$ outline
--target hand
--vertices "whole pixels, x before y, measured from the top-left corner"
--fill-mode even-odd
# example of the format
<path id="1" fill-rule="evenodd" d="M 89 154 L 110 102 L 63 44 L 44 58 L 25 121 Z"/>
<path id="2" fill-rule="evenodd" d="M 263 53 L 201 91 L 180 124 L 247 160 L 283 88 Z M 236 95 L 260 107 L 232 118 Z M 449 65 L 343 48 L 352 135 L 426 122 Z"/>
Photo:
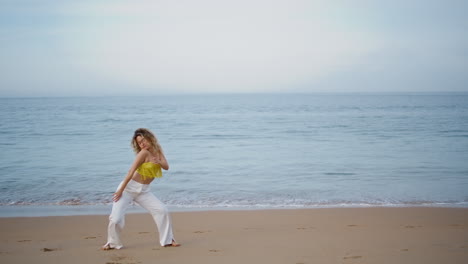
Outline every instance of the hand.
<path id="1" fill-rule="evenodd" d="M 116 202 L 120 199 L 122 195 L 122 191 L 119 190 L 113 194 L 113 201 Z"/>
<path id="2" fill-rule="evenodd" d="M 153 157 L 150 158 L 150 160 L 152 163 L 159 164 L 161 163 L 161 161 L 159 157 L 157 158 L 153 156 Z"/>

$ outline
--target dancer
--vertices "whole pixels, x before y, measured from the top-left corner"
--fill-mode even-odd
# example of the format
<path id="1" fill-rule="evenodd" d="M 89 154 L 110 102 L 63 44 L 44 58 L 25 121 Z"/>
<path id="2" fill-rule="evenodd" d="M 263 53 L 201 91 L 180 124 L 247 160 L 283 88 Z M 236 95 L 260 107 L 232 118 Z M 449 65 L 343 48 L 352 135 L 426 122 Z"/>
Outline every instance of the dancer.
<path id="1" fill-rule="evenodd" d="M 139 128 L 134 133 L 131 144 L 136 154 L 136 157 L 127 174 L 123 181 L 121 182 L 113 196 L 113 204 L 112 211 L 109 217 L 108 234 L 108 238 L 107 242 L 102 248 L 103 250 L 120 249 L 123 245 L 120 239 L 120 235 L 125 223 L 125 213 L 127 208 L 134 202 L 146 209 L 152 216 L 157 226 L 159 233 L 159 241 L 162 247 L 176 247 L 181 246 L 175 240 L 173 235 L 171 221 L 169 213 L 165 205 L 150 192 L 150 183 L 156 178 L 162 177 L 162 169 L 169 170 L 169 165 L 165 157 L 162 149 L 155 136 L 150 130 L 143 128 Z"/>

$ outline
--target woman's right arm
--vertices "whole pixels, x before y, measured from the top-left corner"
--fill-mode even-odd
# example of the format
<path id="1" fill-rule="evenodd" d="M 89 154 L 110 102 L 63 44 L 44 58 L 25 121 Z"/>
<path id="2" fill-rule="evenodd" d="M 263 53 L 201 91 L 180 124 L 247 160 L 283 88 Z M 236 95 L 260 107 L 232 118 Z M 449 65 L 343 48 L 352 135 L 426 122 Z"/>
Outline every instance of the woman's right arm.
<path id="1" fill-rule="evenodd" d="M 116 202 L 121 198 L 122 194 L 126 187 L 128 183 L 132 178 L 136 170 L 145 160 L 149 152 L 147 150 L 143 149 L 137 155 L 125 178 L 124 179 L 119 189 L 115 192 L 113 197 L 113 201 Z"/>

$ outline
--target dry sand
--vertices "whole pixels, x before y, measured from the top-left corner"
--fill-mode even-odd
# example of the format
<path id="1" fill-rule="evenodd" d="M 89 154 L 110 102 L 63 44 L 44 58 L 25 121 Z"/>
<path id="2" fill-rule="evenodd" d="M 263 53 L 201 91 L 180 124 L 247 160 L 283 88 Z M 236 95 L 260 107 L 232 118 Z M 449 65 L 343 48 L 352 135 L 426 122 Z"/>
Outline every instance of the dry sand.
<path id="1" fill-rule="evenodd" d="M 0 263 L 95 263 L 99 264 L 178 263 L 271 263 L 293 264 L 306 263 L 422 263 L 426 264 L 433 263 L 468 263 L 468 209 L 452 208 L 342 208 L 336 209 L 229 211 L 193 212 L 180 212 L 172 214 L 174 230 L 177 241 L 183 245 L 179 248 L 162 248 L 157 242 L 157 230 L 149 214 L 127 214 L 125 229 L 122 238 L 126 247 L 120 250 L 102 251 L 99 247 L 106 242 L 107 216 L 88 216 L 0 218 Z"/>

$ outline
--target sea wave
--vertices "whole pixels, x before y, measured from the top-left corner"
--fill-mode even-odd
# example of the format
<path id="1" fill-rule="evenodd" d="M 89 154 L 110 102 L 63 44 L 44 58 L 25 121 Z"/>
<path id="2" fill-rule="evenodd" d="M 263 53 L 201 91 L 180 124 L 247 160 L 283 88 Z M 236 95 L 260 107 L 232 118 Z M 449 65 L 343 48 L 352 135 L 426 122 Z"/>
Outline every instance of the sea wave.
<path id="1" fill-rule="evenodd" d="M 251 209 L 274 208 L 315 208 L 338 207 L 406 207 L 429 206 L 443 206 L 468 207 L 468 200 L 460 201 L 449 200 L 447 201 L 426 201 L 422 200 L 418 201 L 361 201 L 357 200 L 353 201 L 338 200 L 328 201 L 306 201 L 298 199 L 284 200 L 280 202 L 276 201 L 243 199 L 221 200 L 201 201 L 194 201 L 190 200 L 181 201 L 169 200 L 163 201 L 167 206 L 179 208 L 209 209 L 212 208 L 246 208 Z M 84 201 L 80 199 L 66 199 L 66 200 L 55 202 L 32 202 L 24 201 L 0 202 L 0 206 L 83 206 L 108 205 L 112 204 L 112 200 L 92 201 Z"/>

